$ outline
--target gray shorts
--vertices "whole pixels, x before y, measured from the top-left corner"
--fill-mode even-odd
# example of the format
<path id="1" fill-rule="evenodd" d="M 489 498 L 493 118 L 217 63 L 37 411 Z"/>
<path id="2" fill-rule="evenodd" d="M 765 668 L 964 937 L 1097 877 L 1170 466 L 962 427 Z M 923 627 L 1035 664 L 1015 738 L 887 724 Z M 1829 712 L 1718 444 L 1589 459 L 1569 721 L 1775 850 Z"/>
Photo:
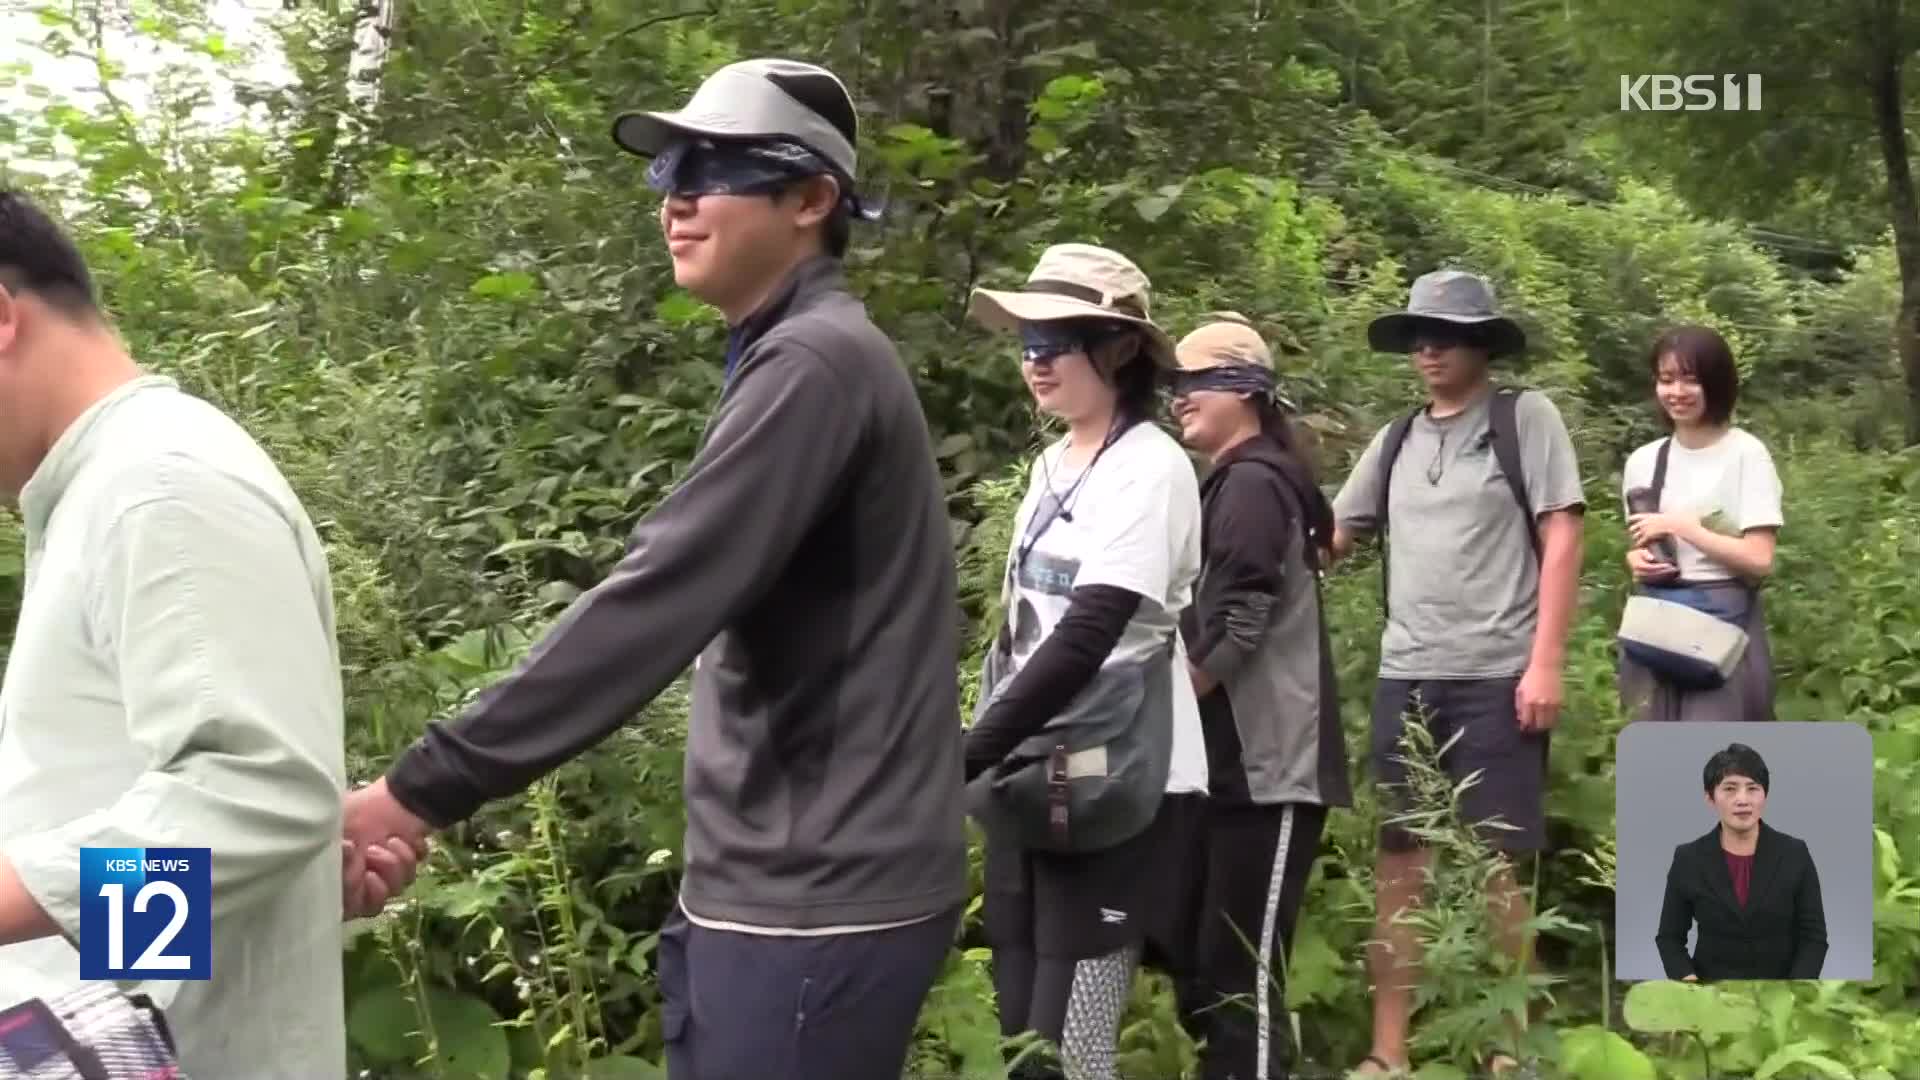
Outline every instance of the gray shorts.
<path id="1" fill-rule="evenodd" d="M 1481 771 L 1478 781 L 1461 796 L 1463 816 L 1475 825 L 1497 817 L 1507 828 L 1482 828 L 1482 834 L 1496 850 L 1512 853 L 1537 851 L 1546 847 L 1545 794 L 1550 732 L 1520 732 L 1515 703 L 1519 677 L 1476 680 L 1378 680 L 1372 711 L 1371 763 L 1386 813 L 1405 808 L 1403 750 L 1398 743 L 1407 722 L 1425 719 L 1436 751 L 1459 731 L 1462 737 L 1440 760 L 1455 784 L 1472 772 Z M 1415 849 L 1419 840 L 1400 827 L 1384 823 L 1379 841 L 1384 850 L 1402 852 Z"/>

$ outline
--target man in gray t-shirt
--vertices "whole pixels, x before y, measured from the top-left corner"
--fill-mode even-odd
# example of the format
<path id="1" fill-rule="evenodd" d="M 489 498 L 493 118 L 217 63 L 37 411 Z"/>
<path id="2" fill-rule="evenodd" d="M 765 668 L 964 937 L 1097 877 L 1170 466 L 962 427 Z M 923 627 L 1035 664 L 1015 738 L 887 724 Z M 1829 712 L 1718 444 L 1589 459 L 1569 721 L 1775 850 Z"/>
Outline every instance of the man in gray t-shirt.
<path id="1" fill-rule="evenodd" d="M 1426 384 L 1430 401 L 1412 417 L 1393 463 L 1387 498 L 1389 524 L 1387 620 L 1372 715 L 1372 762 L 1388 813 L 1405 804 L 1396 797 L 1405 777 L 1400 740 L 1409 719 L 1427 726 L 1437 747 L 1462 734 L 1442 763 L 1456 783 L 1478 769 L 1480 781 L 1463 796 L 1463 810 L 1474 823 L 1502 822 L 1484 833 L 1493 847 L 1513 857 L 1545 847 L 1544 793 L 1549 736 L 1562 702 L 1562 666 L 1577 593 L 1584 498 L 1575 450 L 1556 406 L 1542 394 L 1527 391 L 1514 398 L 1512 421 L 1526 501 L 1524 512 L 1495 450 L 1496 392 L 1488 373 L 1491 358 L 1525 349 L 1524 334 L 1514 322 L 1495 313 L 1491 285 L 1475 275 L 1442 270 L 1415 281 L 1407 310 L 1381 317 L 1368 330 L 1374 349 L 1407 353 Z M 1418 941 L 1392 917 L 1418 897 L 1427 855 L 1408 831 L 1389 825 L 1381 831 L 1376 938 L 1392 948 L 1373 947 L 1374 1039 L 1362 1076 L 1407 1066 L 1406 1042 Z M 1348 554 L 1358 538 L 1379 534 L 1380 468 L 1389 428 L 1382 428 L 1367 447 L 1335 501 L 1335 556 Z M 1519 955 L 1527 906 L 1508 870 L 1489 890 L 1506 949 Z M 1509 1055 L 1492 1051 L 1486 1064 L 1491 1071 L 1513 1064 Z M 1538 557 L 1528 515 L 1537 522 Z"/>

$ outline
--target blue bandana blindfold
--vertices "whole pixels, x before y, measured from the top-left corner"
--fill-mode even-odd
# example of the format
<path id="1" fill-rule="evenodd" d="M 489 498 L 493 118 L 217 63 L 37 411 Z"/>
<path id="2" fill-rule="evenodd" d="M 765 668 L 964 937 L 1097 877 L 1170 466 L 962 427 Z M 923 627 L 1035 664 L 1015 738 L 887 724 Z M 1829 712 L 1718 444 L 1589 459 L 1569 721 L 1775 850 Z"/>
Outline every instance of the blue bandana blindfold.
<path id="1" fill-rule="evenodd" d="M 645 175 L 649 187 L 662 193 L 692 198 L 707 195 L 752 195 L 776 193 L 797 182 L 819 175 L 832 176 L 840 186 L 843 202 L 854 216 L 869 221 L 878 221 L 883 211 L 854 194 L 852 182 L 823 158 L 799 143 L 775 140 L 732 142 L 690 138 L 675 141 L 652 160 Z"/>
<path id="2" fill-rule="evenodd" d="M 1245 364 L 1226 364 L 1214 367 L 1177 372 L 1170 376 L 1170 389 L 1176 397 L 1198 392 L 1211 391 L 1247 395 L 1256 400 L 1273 402 L 1289 411 L 1297 409 L 1294 403 L 1280 393 L 1274 373 L 1267 368 Z"/>
<path id="3" fill-rule="evenodd" d="M 1256 397 L 1269 398 L 1275 394 L 1276 382 L 1273 373 L 1266 368 L 1243 364 L 1229 364 L 1209 368 L 1181 371 L 1171 376 L 1172 389 L 1177 394 L 1186 394 L 1203 391 L 1214 391 L 1252 395 Z"/>

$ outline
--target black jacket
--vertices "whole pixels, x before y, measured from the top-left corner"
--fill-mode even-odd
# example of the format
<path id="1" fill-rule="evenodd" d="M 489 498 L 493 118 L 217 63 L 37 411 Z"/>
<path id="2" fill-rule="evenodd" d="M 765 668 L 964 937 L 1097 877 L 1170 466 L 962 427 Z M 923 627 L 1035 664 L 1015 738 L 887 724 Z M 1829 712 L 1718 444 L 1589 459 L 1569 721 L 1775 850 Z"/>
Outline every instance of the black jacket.
<path id="1" fill-rule="evenodd" d="M 1182 633 L 1193 661 L 1221 684 L 1200 700 L 1213 798 L 1224 802 L 1261 804 L 1300 803 L 1329 807 L 1352 805 L 1347 752 L 1340 720 L 1335 666 L 1324 614 L 1315 543 L 1310 542 L 1302 522 L 1312 520 L 1304 501 L 1320 497 L 1307 475 L 1272 438 L 1262 434 L 1237 445 L 1222 456 L 1201 484 L 1203 511 L 1203 567 L 1193 602 L 1182 616 Z"/>
<path id="2" fill-rule="evenodd" d="M 604 581 L 578 599 L 514 673 L 492 686 L 460 718 L 435 726 L 393 766 L 388 779 L 396 799 L 437 826 L 465 819 L 485 801 L 510 795 L 609 736 L 677 678 L 698 655 L 685 753 L 685 906 L 697 917 L 793 930 L 888 922 L 933 915 L 965 900 L 967 886 L 957 679 L 959 636 L 955 564 L 942 482 L 914 385 L 892 344 L 846 287 L 839 261 L 823 257 L 802 265 L 774 296 L 735 330 L 737 362 L 685 479 L 633 530 L 627 554 Z"/>
<path id="3" fill-rule="evenodd" d="M 1693 974 L 1701 981 L 1820 978 L 1828 943 L 1820 885 L 1814 861 L 1805 843 L 1762 822 L 1745 908 L 1738 903 L 1720 840 L 1720 827 L 1676 847 L 1668 876 L 1656 941 L 1667 976 L 1677 980 Z M 1691 957 L 1685 947 L 1689 929 L 1697 926 L 1698 937 Z"/>

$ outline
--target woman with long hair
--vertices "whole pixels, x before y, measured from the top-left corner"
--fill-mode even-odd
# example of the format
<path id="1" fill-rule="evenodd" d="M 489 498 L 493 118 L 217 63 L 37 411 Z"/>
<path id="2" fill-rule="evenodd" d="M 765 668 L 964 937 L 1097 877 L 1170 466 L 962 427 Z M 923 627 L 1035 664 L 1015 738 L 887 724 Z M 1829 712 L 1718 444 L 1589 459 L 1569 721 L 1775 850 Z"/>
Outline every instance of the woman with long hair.
<path id="1" fill-rule="evenodd" d="M 1284 969 L 1329 810 L 1353 804 L 1331 645 L 1323 611 L 1320 572 L 1333 527 L 1333 512 L 1298 441 L 1276 386 L 1271 354 L 1260 335 L 1236 315 L 1228 313 L 1178 343 L 1173 408 L 1183 442 L 1211 465 L 1203 484 L 1203 568 L 1194 603 L 1181 619 L 1190 675 L 1200 705 L 1210 784 L 1204 821 L 1189 843 L 1165 847 L 1169 863 L 1155 874 L 1187 882 L 1198 898 L 1181 933 L 1193 957 L 1178 982 L 1182 1019 L 1203 1048 L 1200 1075 L 1207 1080 L 1258 1080 L 1287 1075 L 1290 1026 L 1284 1004 Z"/>
<path id="2" fill-rule="evenodd" d="M 1189 741 L 1174 737 L 1180 716 L 1198 717 L 1176 657 L 1177 614 L 1188 605 L 1200 560 L 1200 516 L 1195 471 L 1178 442 L 1154 424 L 1160 381 L 1174 368 L 1172 342 L 1149 318 L 1148 278 L 1123 255 L 1086 244 L 1047 248 L 1022 291 L 975 291 L 971 314 L 988 327 L 1021 334 L 1022 372 L 1038 409 L 1065 423 L 1067 434 L 1040 452 L 1017 517 L 1002 590 L 1007 619 L 983 674 L 981 704 L 964 739 L 970 810 L 984 828 L 986 852 L 984 912 L 1003 1032 L 1010 1038 L 1032 1031 L 1059 1045 L 1067 1077 L 1094 1080 L 1113 1078 L 1119 1026 L 1153 913 L 1149 871 L 1170 786 L 1206 766 L 1196 730 Z"/>
<path id="3" fill-rule="evenodd" d="M 1681 586 L 1706 592 L 1747 634 L 1746 653 L 1722 683 L 1707 687 L 1679 684 L 1623 654 L 1619 682 L 1623 702 L 1636 719 L 1675 721 L 1773 720 L 1775 683 L 1760 588 L 1773 571 L 1777 534 L 1782 524 L 1782 486 L 1767 445 L 1732 422 L 1740 381 L 1732 351 L 1720 333 L 1703 326 L 1679 326 L 1659 336 L 1647 357 L 1656 403 L 1670 434 L 1638 448 L 1626 462 L 1623 481 L 1632 544 L 1626 561 L 1637 587 L 1656 590 Z"/>

